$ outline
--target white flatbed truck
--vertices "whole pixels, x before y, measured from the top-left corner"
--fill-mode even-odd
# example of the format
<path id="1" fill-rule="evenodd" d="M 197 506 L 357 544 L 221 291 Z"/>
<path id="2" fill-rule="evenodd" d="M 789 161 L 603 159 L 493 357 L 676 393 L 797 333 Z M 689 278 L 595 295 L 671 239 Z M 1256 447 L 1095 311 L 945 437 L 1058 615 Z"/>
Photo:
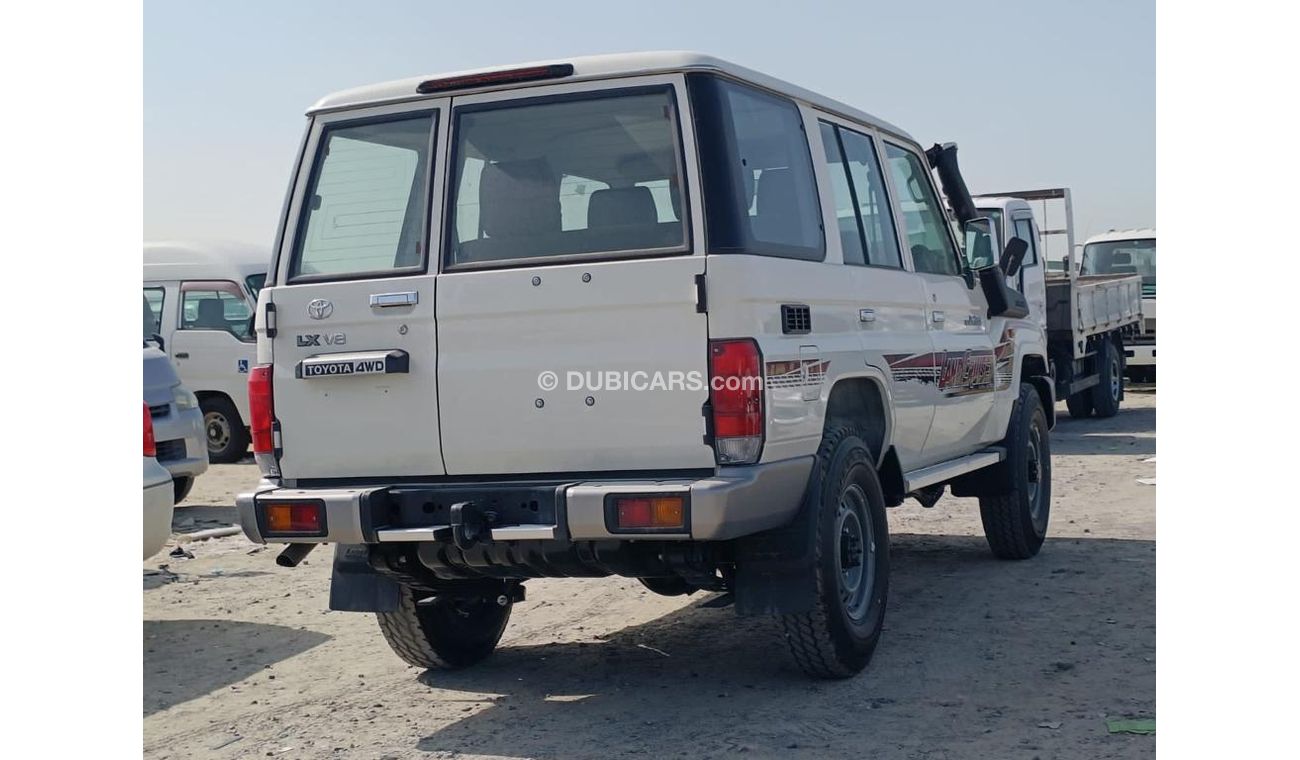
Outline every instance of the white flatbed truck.
<path id="1" fill-rule="evenodd" d="M 1058 399 L 1065 399 L 1072 418 L 1116 415 L 1124 394 L 1125 346 L 1132 343 L 1142 331 L 1142 277 L 1135 274 L 1082 274 L 1069 258 L 1063 271 L 1051 271 L 1047 266 L 1049 244 L 1063 238 L 1067 255 L 1075 249 L 1071 196 L 1069 188 L 1048 188 L 974 196 L 979 213 L 992 219 L 999 250 L 1012 237 L 1029 237 L 1030 251 L 1026 256 L 1018 282 L 1009 282 L 1008 286 L 1021 291 L 1048 335 L 1050 361 Z M 1048 220 L 1059 220 L 1061 227 L 1051 227 Z M 1042 214 L 1035 216 L 1033 204 L 1038 204 Z"/>

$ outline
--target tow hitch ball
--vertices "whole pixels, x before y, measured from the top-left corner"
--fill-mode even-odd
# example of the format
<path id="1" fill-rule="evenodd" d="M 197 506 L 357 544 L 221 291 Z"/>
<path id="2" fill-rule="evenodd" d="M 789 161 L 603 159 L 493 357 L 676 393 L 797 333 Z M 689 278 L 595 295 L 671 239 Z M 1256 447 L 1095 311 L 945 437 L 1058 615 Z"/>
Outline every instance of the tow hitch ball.
<path id="1" fill-rule="evenodd" d="M 313 543 L 305 543 L 301 544 L 288 544 L 285 548 L 276 558 L 276 564 L 282 567 L 291 568 L 295 567 L 312 551 L 316 548 L 317 544 Z"/>

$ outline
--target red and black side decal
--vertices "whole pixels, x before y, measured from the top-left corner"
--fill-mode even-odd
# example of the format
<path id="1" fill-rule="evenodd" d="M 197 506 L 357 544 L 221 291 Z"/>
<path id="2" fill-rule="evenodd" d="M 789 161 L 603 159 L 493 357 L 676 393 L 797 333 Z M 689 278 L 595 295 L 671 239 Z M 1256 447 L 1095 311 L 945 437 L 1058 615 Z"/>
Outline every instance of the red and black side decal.
<path id="1" fill-rule="evenodd" d="M 907 382 L 934 383 L 945 396 L 955 396 L 989 392 L 994 390 L 1000 378 L 995 371 L 999 357 L 991 349 L 973 349 L 959 352 L 934 352 L 923 354 L 885 355 L 892 377 L 897 382 Z"/>

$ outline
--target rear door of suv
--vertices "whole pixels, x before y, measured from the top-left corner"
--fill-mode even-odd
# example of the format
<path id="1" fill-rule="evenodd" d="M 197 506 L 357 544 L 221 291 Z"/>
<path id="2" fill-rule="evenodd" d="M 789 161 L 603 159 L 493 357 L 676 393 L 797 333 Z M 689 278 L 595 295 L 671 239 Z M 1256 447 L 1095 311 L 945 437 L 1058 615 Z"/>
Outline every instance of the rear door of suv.
<path id="1" fill-rule="evenodd" d="M 664 75 L 609 81 L 564 84 L 460 97 L 453 99 L 441 273 L 437 285 L 438 376 L 443 457 L 448 475 L 692 469 L 714 467 L 714 454 L 707 442 L 703 409 L 708 399 L 708 327 L 696 280 L 704 275 L 703 232 L 694 178 L 695 159 L 682 76 Z"/>
<path id="2" fill-rule="evenodd" d="M 286 479 L 413 476 L 443 474 L 437 383 L 438 341 L 435 319 L 436 242 L 441 219 L 435 189 L 441 187 L 444 162 L 437 159 L 446 135 L 448 99 L 315 116 L 287 217 L 275 286 L 268 288 L 263 300 L 274 313 L 275 335 L 272 339 L 274 408 L 281 434 L 280 468 Z"/>

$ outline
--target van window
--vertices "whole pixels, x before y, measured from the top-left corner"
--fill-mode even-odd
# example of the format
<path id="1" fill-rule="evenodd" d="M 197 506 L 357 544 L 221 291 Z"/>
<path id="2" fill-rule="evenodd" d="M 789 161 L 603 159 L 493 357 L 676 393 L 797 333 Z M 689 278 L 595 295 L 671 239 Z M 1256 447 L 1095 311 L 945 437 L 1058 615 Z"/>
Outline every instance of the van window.
<path id="1" fill-rule="evenodd" d="M 147 340 L 154 335 L 160 335 L 162 331 L 161 325 L 163 304 L 165 299 L 165 290 L 160 287 L 146 287 L 143 291 L 143 338 Z"/>
<path id="2" fill-rule="evenodd" d="M 944 215 L 936 197 L 925 166 L 916 154 L 886 142 L 886 156 L 895 190 L 899 195 L 899 205 L 906 228 L 905 234 L 917 272 L 959 276 L 961 272 L 955 247 L 952 242 Z"/>
<path id="3" fill-rule="evenodd" d="M 666 252 L 686 250 L 686 226 L 681 212 L 682 174 L 675 99 L 667 86 L 627 89 L 460 107 L 456 113 L 451 231 L 448 246 L 448 265 L 482 264 L 540 257 L 591 256 L 627 252 Z"/>
<path id="4" fill-rule="evenodd" d="M 745 253 L 822 261 L 825 249 L 818 195 L 812 167 L 812 158 L 804 132 L 801 113 L 793 101 L 712 75 L 688 74 L 697 134 L 707 217 L 708 252 L 713 253 Z"/>
<path id="5" fill-rule="evenodd" d="M 218 330 L 228 332 L 241 340 L 250 339 L 249 326 L 249 318 L 253 313 L 242 298 L 223 290 L 209 290 L 187 289 L 183 292 L 181 330 Z"/>
<path id="6" fill-rule="evenodd" d="M 435 121 L 432 113 L 383 121 L 327 127 L 322 134 L 299 225 L 290 276 L 328 279 L 367 274 L 384 274 L 423 268 L 421 239 L 424 225 L 430 136 Z"/>

